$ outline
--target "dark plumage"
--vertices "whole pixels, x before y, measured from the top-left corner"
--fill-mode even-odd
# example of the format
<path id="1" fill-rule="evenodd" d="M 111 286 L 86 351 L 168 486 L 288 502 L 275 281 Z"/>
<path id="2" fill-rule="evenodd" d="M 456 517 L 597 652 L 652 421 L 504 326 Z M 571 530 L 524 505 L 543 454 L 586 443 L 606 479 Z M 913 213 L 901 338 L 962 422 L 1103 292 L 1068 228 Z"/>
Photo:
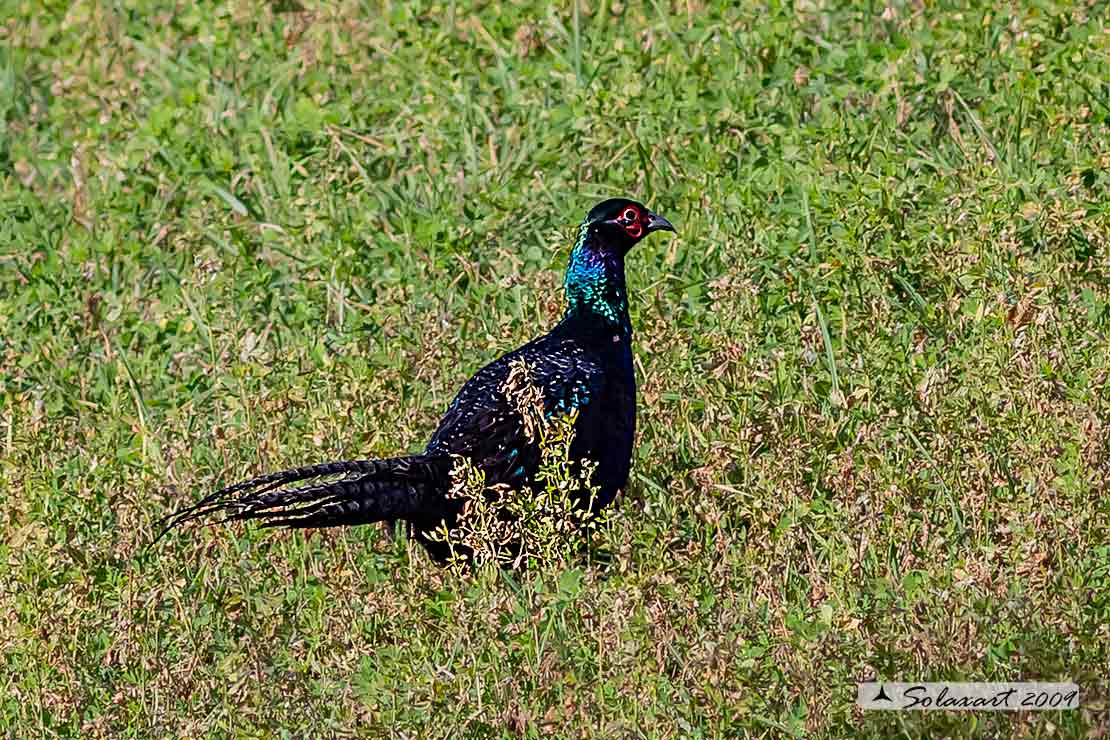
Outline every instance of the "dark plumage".
<path id="1" fill-rule="evenodd" d="M 222 514 L 225 520 L 260 520 L 263 526 L 322 527 L 402 520 L 437 559 L 446 556 L 443 544 L 429 540 L 427 534 L 444 522 L 451 528 L 460 512 L 460 501 L 448 497 L 453 455 L 463 455 L 484 472 L 487 484 L 530 485 L 540 462 L 540 451 L 527 432 L 516 404 L 505 393 L 512 366 L 522 359 L 529 367 L 532 383 L 542 391 L 545 413 L 578 411 L 571 454 L 575 460 L 590 459 L 598 464 L 592 481 L 600 491 L 594 507 L 606 507 L 628 480 L 635 429 L 636 397 L 624 264 L 628 250 L 653 230 L 674 230 L 670 222 L 627 199 L 611 199 L 594 206 L 580 226 L 565 278 L 566 314 L 551 331 L 480 369 L 457 393 L 423 453 L 390 459 L 325 463 L 266 475 L 229 486 L 168 517 L 165 532 L 182 523 Z"/>

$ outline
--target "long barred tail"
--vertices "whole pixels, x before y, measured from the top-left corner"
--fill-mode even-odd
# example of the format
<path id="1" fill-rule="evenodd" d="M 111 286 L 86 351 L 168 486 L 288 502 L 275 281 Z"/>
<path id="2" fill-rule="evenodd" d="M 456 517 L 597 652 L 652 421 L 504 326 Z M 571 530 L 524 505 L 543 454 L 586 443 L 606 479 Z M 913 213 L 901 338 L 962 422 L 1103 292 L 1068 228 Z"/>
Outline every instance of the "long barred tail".
<path id="1" fill-rule="evenodd" d="M 449 474 L 449 460 L 425 455 L 381 460 L 338 461 L 292 469 L 257 477 L 220 489 L 193 505 L 179 510 L 161 520 L 166 525 L 151 544 L 155 543 L 174 527 L 213 516 L 224 515 L 220 521 L 261 520 L 263 527 L 319 527 L 361 524 L 433 514 L 434 502 L 446 487 L 443 483 Z"/>

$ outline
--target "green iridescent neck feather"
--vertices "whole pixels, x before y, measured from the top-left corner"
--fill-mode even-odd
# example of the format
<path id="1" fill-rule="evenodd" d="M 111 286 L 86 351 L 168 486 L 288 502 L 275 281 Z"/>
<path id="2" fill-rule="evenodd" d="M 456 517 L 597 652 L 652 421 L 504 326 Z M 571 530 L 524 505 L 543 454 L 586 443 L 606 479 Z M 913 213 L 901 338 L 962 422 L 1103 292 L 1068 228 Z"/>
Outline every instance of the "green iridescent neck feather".
<path id="1" fill-rule="evenodd" d="M 631 325 L 629 317 L 623 258 L 618 256 L 594 243 L 598 236 L 590 231 L 588 222 L 580 226 L 578 238 L 571 254 L 564 282 L 566 301 L 566 317 L 595 318 L 623 334 L 631 334 Z"/>

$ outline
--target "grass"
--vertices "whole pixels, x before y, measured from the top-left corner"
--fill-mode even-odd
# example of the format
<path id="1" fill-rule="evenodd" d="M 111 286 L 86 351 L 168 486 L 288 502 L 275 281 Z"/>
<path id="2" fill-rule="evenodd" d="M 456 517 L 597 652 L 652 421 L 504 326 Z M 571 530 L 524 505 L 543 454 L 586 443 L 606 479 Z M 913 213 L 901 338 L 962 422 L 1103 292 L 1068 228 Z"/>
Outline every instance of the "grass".
<path id="1" fill-rule="evenodd" d="M 861 3 L 585 2 L 581 4 L 416 2 L 36 3 L 0 0 L 0 530 L 0 728 L 7 737 L 295 736 L 624 737 L 812 736 L 1101 737 L 1110 729 L 1110 393 L 1110 42 L 1105 3 Z M 641 411 L 632 482 L 606 531 L 612 562 L 505 575 L 454 576 L 376 527 L 294 534 L 232 528 L 186 530 L 145 552 L 158 517 L 233 478 L 328 458 L 383 456 L 421 447 L 459 384 L 485 361 L 535 335 L 559 316 L 559 282 L 576 222 L 600 197 L 631 194 L 674 221 L 680 234 L 649 239 L 629 257 Z M 1076 680 L 1086 706 L 1068 713 L 858 713 L 853 682 L 877 677 L 894 680 Z"/>

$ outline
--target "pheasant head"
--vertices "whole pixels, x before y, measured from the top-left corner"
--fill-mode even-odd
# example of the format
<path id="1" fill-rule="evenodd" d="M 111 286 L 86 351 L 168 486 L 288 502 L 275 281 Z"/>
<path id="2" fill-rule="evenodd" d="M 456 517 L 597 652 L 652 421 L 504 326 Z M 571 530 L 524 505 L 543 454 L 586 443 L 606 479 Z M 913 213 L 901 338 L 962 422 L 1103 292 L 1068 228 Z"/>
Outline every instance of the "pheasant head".
<path id="1" fill-rule="evenodd" d="M 650 233 L 662 230 L 675 232 L 673 225 L 665 218 L 648 210 L 643 204 L 627 199 L 617 198 L 603 201 L 591 209 L 580 226 L 577 240 L 571 255 L 565 279 L 565 288 L 567 303 L 567 317 L 580 316 L 599 319 L 626 334 L 631 332 L 624 275 L 624 257 L 631 248 Z"/>

